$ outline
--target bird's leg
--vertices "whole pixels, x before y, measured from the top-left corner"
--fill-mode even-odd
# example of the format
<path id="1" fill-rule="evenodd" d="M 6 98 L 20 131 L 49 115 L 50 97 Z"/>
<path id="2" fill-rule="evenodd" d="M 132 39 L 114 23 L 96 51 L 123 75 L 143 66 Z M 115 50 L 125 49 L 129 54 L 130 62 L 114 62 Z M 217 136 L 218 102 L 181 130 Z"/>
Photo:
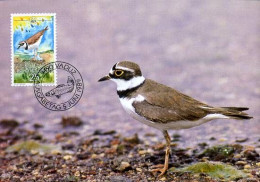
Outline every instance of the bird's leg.
<path id="1" fill-rule="evenodd" d="M 39 56 L 38 52 L 38 48 L 35 49 L 36 53 L 36 60 L 40 60 L 41 62 L 42 58 Z"/>
<path id="2" fill-rule="evenodd" d="M 167 131 L 168 130 L 163 130 L 163 134 L 166 141 L 166 148 L 165 157 L 165 161 L 164 165 L 160 164 L 160 165 L 153 166 L 153 168 L 156 168 L 151 171 L 153 172 L 161 172 L 161 173 L 158 177 L 162 176 L 168 169 L 169 157 L 170 152 L 171 150 L 170 146 L 171 140 L 169 135 Z"/>
<path id="3" fill-rule="evenodd" d="M 35 48 L 34 51 L 34 59 L 37 60 L 37 52 Z"/>

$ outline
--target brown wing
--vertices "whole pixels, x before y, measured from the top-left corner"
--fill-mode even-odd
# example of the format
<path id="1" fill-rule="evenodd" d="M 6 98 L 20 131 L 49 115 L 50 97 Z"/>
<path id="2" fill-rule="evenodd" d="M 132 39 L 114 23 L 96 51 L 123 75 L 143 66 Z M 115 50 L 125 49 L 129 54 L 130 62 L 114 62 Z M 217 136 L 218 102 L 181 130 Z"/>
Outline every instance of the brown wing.
<path id="1" fill-rule="evenodd" d="M 26 40 L 27 43 L 29 44 L 33 44 L 37 42 L 47 29 L 46 28 L 38 32 Z"/>
<path id="2" fill-rule="evenodd" d="M 171 88 L 155 82 L 149 80 L 150 89 L 145 92 L 142 92 L 141 96 L 145 97 L 145 101 L 141 102 L 134 102 L 133 105 L 137 113 L 143 116 L 147 119 L 155 122 L 159 122 L 164 123 L 174 121 L 185 120 L 194 121 L 204 117 L 210 112 L 202 107 L 211 107 L 192 98 L 175 90 Z M 156 88 L 156 91 L 153 89 Z"/>

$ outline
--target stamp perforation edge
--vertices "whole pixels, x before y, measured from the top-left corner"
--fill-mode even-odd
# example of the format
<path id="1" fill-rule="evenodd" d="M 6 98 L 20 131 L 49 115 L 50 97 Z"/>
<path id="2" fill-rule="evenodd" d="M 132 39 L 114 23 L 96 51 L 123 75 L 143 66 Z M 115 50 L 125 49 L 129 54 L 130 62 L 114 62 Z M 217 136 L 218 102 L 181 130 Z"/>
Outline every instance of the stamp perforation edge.
<path id="1" fill-rule="evenodd" d="M 10 20 L 10 33 L 11 39 L 10 37 L 11 55 L 11 77 L 10 75 L 11 81 L 11 86 L 33 86 L 33 83 L 13 83 L 14 79 L 14 57 L 13 52 L 14 54 L 13 45 L 13 17 L 16 16 L 53 16 L 54 18 L 54 55 L 54 61 L 57 61 L 57 38 L 56 21 L 56 13 L 11 13 Z M 44 83 L 41 85 L 46 86 L 56 86 L 57 84 L 57 72 L 58 71 L 54 70 L 54 83 L 50 84 L 48 83 Z"/>

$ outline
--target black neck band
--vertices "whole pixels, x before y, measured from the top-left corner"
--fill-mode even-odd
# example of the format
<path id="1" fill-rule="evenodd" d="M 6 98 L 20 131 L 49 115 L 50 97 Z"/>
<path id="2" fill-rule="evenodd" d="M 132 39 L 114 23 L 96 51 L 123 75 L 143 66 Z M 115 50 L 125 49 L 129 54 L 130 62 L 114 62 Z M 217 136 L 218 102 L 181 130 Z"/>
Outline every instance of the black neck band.
<path id="1" fill-rule="evenodd" d="M 145 83 L 145 79 L 141 84 L 137 86 L 130 89 L 125 90 L 121 91 L 117 91 L 117 93 L 119 97 L 119 98 L 123 98 L 128 96 L 129 95 L 134 91 L 138 89 L 140 87 Z"/>

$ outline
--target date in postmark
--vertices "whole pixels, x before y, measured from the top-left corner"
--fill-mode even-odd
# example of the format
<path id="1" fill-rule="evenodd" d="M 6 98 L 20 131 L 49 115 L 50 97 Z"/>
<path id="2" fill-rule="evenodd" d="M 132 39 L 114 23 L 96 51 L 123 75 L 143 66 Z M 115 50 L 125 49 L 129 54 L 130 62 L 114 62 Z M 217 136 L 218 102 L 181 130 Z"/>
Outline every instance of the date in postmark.
<path id="1" fill-rule="evenodd" d="M 56 61 L 56 14 L 52 13 L 42 14 L 11 14 L 11 75 L 11 82 L 12 86 L 33 86 L 34 81 L 36 74 L 40 68 L 49 63 Z M 43 85 L 56 85 L 56 71 L 54 70 L 48 77 L 41 81 Z"/>

